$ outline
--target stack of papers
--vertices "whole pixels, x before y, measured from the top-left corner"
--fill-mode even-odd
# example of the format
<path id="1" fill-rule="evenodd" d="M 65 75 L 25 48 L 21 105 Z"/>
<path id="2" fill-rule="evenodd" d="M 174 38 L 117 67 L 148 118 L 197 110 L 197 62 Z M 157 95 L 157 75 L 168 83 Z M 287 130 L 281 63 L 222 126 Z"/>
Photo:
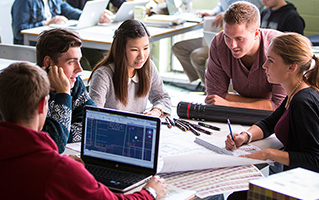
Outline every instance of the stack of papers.
<path id="1" fill-rule="evenodd" d="M 153 15 L 149 17 L 144 20 L 144 24 L 151 26 L 171 26 L 180 24 L 185 22 L 186 20 L 181 18 L 177 16 L 169 15 L 160 15 L 156 14 L 158 15 Z"/>
<path id="2" fill-rule="evenodd" d="M 253 200 L 258 199 L 284 199 L 288 200 L 299 199 L 303 199 L 312 200 L 319 199 L 318 187 L 319 185 L 319 173 L 314 172 L 306 169 L 300 168 L 296 168 L 294 169 L 275 174 L 262 179 L 258 179 L 250 181 L 249 186 L 248 198 Z"/>

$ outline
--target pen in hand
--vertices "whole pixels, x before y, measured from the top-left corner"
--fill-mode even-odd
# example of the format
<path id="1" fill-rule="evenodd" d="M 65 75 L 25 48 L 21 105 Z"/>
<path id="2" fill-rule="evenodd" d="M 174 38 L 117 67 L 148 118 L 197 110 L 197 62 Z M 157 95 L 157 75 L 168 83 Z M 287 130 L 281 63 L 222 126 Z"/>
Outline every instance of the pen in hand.
<path id="1" fill-rule="evenodd" d="M 234 149 L 236 149 L 236 145 L 235 142 L 232 131 L 230 121 L 228 118 L 227 121 L 230 133 L 232 139 L 234 143 Z"/>

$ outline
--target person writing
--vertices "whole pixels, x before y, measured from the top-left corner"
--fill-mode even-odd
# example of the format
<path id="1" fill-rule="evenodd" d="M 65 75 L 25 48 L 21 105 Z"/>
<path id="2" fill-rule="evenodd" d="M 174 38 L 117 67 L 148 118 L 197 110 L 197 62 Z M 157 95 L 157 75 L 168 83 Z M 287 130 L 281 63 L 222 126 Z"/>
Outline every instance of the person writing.
<path id="1" fill-rule="evenodd" d="M 206 81 L 207 96 L 204 103 L 217 105 L 267 110 L 274 110 L 279 106 L 286 95 L 285 91 L 280 84 L 268 83 L 265 71 L 262 66 L 266 59 L 266 51 L 272 38 L 282 33 L 278 31 L 267 29 L 260 29 L 260 16 L 258 8 L 253 4 L 243 1 L 239 1 L 231 5 L 226 11 L 224 15 L 224 30 L 215 36 L 211 44 L 206 74 L 205 73 Z M 237 93 L 230 93 L 228 90 L 231 81 L 232 87 Z"/>
<path id="2" fill-rule="evenodd" d="M 250 158 L 264 160 L 268 159 L 273 160 L 284 165 L 284 170 L 300 167 L 319 172 L 319 72 L 319 59 L 311 52 L 311 43 L 309 39 L 297 33 L 286 33 L 273 39 L 267 51 L 267 59 L 263 66 L 266 71 L 267 78 L 270 83 L 281 84 L 288 95 L 279 107 L 269 116 L 263 120 L 259 121 L 246 131 L 239 134 L 233 134 L 235 144 L 229 134 L 225 143 L 227 149 L 232 150 L 234 144 L 238 147 L 251 141 L 262 139 L 268 137 L 274 132 L 278 139 L 283 143 L 284 151 L 273 149 L 266 149 L 244 156 Z M 313 60 L 315 64 L 312 65 Z"/>
<path id="3" fill-rule="evenodd" d="M 90 86 L 89 91 L 90 96 L 97 106 L 139 113 L 145 113 L 145 114 L 159 117 L 163 114 L 170 114 L 171 110 L 171 103 L 169 95 L 165 90 L 164 86 L 155 65 L 150 59 L 150 35 L 144 24 L 136 20 L 131 19 L 123 22 L 114 33 L 114 39 L 108 54 L 102 61 L 95 66 L 89 79 Z M 148 99 L 153 105 L 151 110 L 145 112 Z"/>
<path id="4" fill-rule="evenodd" d="M 111 192 L 106 186 L 96 181 L 94 177 L 86 170 L 83 164 L 68 156 L 59 154 L 57 146 L 47 133 L 41 131 L 47 115 L 50 86 L 51 85 L 46 73 L 43 69 L 30 63 L 23 62 L 11 64 L 0 73 L 0 95 L 6 98 L 0 98 L 0 111 L 4 119 L 0 124 L 1 137 L 0 144 L 2 151 L 0 157 L 1 171 L 1 179 L 4 183 L 0 188 L 0 195 L 2 199 L 112 199 L 152 200 L 156 198 L 146 189 L 130 194 L 119 194 Z M 158 199 L 164 196 L 168 190 L 164 180 L 157 176 L 153 176 L 150 180 L 143 188 L 153 188 L 157 195 Z"/>

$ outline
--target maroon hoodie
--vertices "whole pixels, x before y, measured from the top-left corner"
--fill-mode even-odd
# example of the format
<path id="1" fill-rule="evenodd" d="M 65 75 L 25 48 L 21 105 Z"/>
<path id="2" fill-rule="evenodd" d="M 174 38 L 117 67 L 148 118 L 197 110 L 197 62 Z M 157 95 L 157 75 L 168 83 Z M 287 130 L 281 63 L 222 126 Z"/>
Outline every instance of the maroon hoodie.
<path id="1" fill-rule="evenodd" d="M 92 175 L 86 170 L 83 164 L 72 159 L 65 155 L 60 155 L 56 145 L 52 139 L 44 132 L 39 132 L 8 122 L 0 122 L 0 179 L 1 183 L 0 188 L 0 197 L 7 200 L 12 199 L 30 199 L 34 200 L 45 199 L 64 199 L 62 200 L 71 199 L 115 199 L 146 199 L 153 200 L 146 190 L 127 195 L 113 193 L 104 185 L 96 181 Z"/>

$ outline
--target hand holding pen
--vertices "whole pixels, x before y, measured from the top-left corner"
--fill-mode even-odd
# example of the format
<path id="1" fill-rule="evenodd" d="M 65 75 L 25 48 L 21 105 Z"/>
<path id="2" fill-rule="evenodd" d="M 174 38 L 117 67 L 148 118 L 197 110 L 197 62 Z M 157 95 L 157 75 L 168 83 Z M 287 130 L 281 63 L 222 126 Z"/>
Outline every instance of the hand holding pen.
<path id="1" fill-rule="evenodd" d="M 230 121 L 228 118 L 227 121 L 230 133 L 231 138 L 233 142 L 233 148 L 236 149 L 236 145 L 233 134 L 231 126 Z"/>

